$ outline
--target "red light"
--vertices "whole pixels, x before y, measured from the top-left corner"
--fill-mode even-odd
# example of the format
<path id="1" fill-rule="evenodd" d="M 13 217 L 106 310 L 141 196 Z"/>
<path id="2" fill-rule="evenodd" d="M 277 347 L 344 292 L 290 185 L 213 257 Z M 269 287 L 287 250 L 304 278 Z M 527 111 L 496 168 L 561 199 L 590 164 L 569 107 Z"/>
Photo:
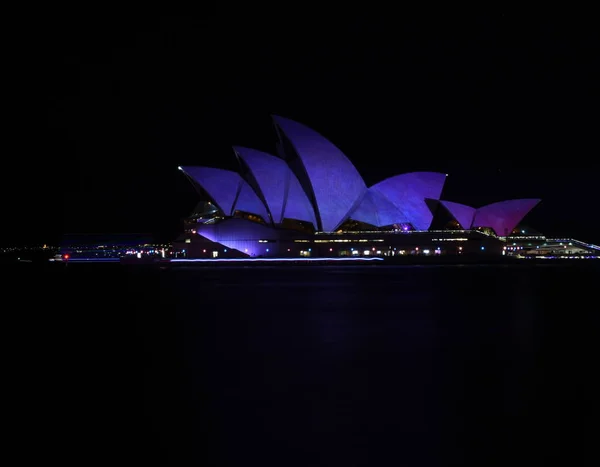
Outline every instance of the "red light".
<path id="1" fill-rule="evenodd" d="M 70 256 L 69 254 L 66 254 L 62 257 L 66 260 L 68 260 Z"/>

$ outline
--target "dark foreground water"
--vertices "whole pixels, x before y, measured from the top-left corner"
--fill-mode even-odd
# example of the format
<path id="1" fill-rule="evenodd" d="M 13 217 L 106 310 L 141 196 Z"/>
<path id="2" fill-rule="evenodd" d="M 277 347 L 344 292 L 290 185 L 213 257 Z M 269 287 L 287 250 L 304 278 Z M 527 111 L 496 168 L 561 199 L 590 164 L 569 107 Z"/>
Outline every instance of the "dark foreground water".
<path id="1" fill-rule="evenodd" d="M 4 385 L 12 389 L 7 406 L 18 414 L 8 426 L 24 466 L 33 458 L 60 465 L 269 466 L 543 466 L 558 463 L 576 466 L 600 465 L 598 437 L 598 366 L 600 322 L 600 264 L 571 266 L 321 267 L 159 269 L 110 265 L 6 268 L 4 316 L 17 316 L 17 323 L 6 325 L 8 348 Z"/>

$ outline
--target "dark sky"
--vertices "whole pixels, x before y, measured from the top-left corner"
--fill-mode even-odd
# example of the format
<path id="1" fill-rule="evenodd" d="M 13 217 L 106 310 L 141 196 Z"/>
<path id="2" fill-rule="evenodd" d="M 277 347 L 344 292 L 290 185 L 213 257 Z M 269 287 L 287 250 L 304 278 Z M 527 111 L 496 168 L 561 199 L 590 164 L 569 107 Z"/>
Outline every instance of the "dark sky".
<path id="1" fill-rule="evenodd" d="M 177 165 L 204 165 L 236 169 L 231 145 L 244 145 L 272 152 L 276 140 L 269 116 L 274 113 L 306 123 L 344 150 L 369 184 L 398 173 L 423 169 L 450 173 L 443 198 L 476 206 L 508 198 L 541 197 L 543 201 L 525 222 L 546 234 L 566 234 L 588 241 L 600 242 L 597 207 L 600 172 L 598 135 L 599 79 L 597 26 L 592 22 L 554 17 L 525 18 L 502 12 L 479 17 L 441 18 L 403 16 L 384 11 L 331 14 L 313 11 L 291 15 L 271 10 L 228 10 L 194 17 L 120 18 L 86 15 L 77 20 L 67 17 L 50 17 L 19 24 L 7 90 L 8 141 L 3 182 L 3 197 L 6 207 L 2 243 L 43 242 L 56 243 L 63 232 L 150 232 L 167 241 L 175 236 L 198 199 Z"/>

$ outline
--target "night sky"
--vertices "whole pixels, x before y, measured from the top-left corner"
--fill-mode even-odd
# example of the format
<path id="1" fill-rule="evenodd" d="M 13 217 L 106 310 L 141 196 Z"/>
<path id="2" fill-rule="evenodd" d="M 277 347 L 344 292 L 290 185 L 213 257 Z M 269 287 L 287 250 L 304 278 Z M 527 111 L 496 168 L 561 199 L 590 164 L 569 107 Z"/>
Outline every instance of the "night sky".
<path id="1" fill-rule="evenodd" d="M 590 21 L 538 17 L 534 19 L 501 12 L 481 17 L 447 18 L 411 17 L 383 11 L 370 15 L 364 11 L 339 13 L 228 9 L 202 16 L 122 19 L 92 15 L 76 21 L 68 17 L 23 22 L 15 39 L 14 64 L 7 89 L 8 142 L 5 155 L 2 192 L 5 208 L 2 243 L 57 243 L 65 232 L 153 233 L 158 240 L 173 240 L 198 199 L 177 165 L 203 165 L 237 169 L 231 145 L 242 145 L 273 152 L 276 138 L 269 115 L 276 114 L 307 124 L 335 143 L 353 162 L 369 185 L 395 174 L 417 170 L 449 172 L 443 198 L 476 206 L 517 197 L 540 197 L 543 201 L 524 222 L 547 235 L 565 235 L 600 243 L 597 207 L 600 170 L 598 143 L 599 74 L 597 25 Z"/>

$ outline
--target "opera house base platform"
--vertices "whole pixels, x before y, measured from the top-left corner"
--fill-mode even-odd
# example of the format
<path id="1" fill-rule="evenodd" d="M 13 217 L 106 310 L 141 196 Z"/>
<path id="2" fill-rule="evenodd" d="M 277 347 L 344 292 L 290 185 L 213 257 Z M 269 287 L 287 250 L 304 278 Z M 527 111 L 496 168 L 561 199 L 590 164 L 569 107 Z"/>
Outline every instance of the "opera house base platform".
<path id="1" fill-rule="evenodd" d="M 487 230 L 448 230 L 410 231 L 399 230 L 359 231 L 342 231 L 335 233 L 318 233 L 308 234 L 293 230 L 272 228 L 245 219 L 231 218 L 212 225 L 200 225 L 192 223 L 173 245 L 173 259 L 183 261 L 193 260 L 216 263 L 221 261 L 248 260 L 247 264 L 264 260 L 278 260 L 299 263 L 305 259 L 309 263 L 335 261 L 347 263 L 365 264 L 365 260 L 382 260 L 386 264 L 448 264 L 513 262 L 520 259 L 539 260 L 600 259 L 600 246 L 586 243 L 573 239 L 551 239 L 540 234 L 499 237 Z"/>
<path id="2" fill-rule="evenodd" d="M 176 259 L 197 259 L 276 258 L 288 259 L 299 258 L 342 258 L 355 259 L 362 258 L 409 259 L 454 256 L 486 258 L 484 257 L 502 257 L 505 253 L 505 243 L 496 237 L 476 230 L 404 231 L 352 231 L 348 232 L 304 234 L 293 230 L 268 228 L 244 219 L 230 219 L 221 223 L 218 229 L 200 232 L 193 230 L 186 233 L 173 244 Z"/>

